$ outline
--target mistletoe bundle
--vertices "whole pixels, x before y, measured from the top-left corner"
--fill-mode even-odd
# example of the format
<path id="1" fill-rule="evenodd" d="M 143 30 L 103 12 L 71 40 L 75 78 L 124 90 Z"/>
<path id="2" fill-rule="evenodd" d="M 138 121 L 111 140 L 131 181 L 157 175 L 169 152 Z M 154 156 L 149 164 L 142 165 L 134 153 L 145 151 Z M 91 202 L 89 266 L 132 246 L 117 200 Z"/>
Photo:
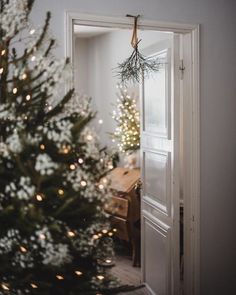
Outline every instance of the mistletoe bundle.
<path id="1" fill-rule="evenodd" d="M 116 73 L 121 83 L 121 84 L 125 85 L 129 82 L 136 83 L 142 83 L 144 78 L 148 77 L 151 73 L 158 72 L 159 70 L 164 64 L 163 60 L 152 56 L 147 57 L 140 52 L 139 47 L 139 43 L 142 41 L 138 39 L 138 32 L 137 34 L 138 26 L 138 20 L 140 17 L 140 15 L 135 16 L 127 14 L 126 16 L 134 19 L 133 33 L 131 41 L 131 44 L 133 48 L 132 54 L 127 58 L 123 62 L 119 63 L 116 69 Z"/>

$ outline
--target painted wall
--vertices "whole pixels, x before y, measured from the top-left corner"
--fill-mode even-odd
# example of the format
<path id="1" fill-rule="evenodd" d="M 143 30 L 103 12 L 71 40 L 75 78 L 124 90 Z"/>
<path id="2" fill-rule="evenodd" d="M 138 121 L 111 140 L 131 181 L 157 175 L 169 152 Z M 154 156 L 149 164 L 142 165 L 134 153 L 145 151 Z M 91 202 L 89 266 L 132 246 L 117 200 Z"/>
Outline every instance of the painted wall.
<path id="1" fill-rule="evenodd" d="M 53 16 L 51 24 L 51 28 L 59 44 L 57 54 L 63 56 L 64 52 L 64 12 L 67 10 L 85 13 L 115 16 L 123 16 L 128 13 L 135 14 L 141 14 L 147 19 L 186 23 L 201 23 L 201 65 L 201 152 L 201 295 L 236 294 L 235 276 L 236 272 L 236 237 L 235 233 L 236 189 L 236 134 L 235 130 L 236 122 L 236 36 L 235 32 L 236 26 L 236 0 L 230 0 L 145 0 L 59 0 L 37 0 L 32 17 L 36 24 L 41 24 L 47 10 L 52 11 Z"/>
<path id="2" fill-rule="evenodd" d="M 123 61 L 127 54 L 130 54 L 129 41 L 130 34 L 126 31 L 122 32 L 116 31 L 118 32 L 111 32 L 97 36 L 81 40 L 81 38 L 77 38 L 75 42 L 75 61 L 78 65 L 78 68 L 75 64 L 75 84 L 77 85 L 76 89 L 79 93 L 85 91 L 85 94 L 92 98 L 92 105 L 94 110 L 98 112 L 97 119 L 101 119 L 105 122 L 100 126 L 97 124 L 97 120 L 93 124 L 99 133 L 103 145 L 111 146 L 113 144 L 108 133 L 114 132 L 116 124 L 112 118 L 112 112 L 115 108 L 116 101 L 118 92 L 116 86 L 119 80 L 115 76 L 114 69 L 117 65 L 118 62 Z M 88 81 L 86 86 L 81 80 L 84 71 L 82 69 L 85 65 L 80 61 L 87 59 L 87 63 Z M 84 43 L 86 39 L 87 51 L 82 52 L 81 47 Z"/>
<path id="3" fill-rule="evenodd" d="M 74 85 L 76 92 L 80 92 L 82 94 L 86 94 L 90 97 L 89 88 L 89 60 L 90 62 L 88 50 L 89 48 L 89 39 L 85 38 L 78 38 L 80 39 L 75 39 L 75 43 L 74 62 L 73 68 L 74 72 Z"/>

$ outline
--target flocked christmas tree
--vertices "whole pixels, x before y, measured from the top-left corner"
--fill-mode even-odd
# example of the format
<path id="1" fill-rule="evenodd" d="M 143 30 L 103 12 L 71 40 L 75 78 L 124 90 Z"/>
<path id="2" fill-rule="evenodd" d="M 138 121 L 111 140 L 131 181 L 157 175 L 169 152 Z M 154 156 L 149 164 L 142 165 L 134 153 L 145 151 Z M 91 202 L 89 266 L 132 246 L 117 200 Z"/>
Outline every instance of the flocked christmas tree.
<path id="1" fill-rule="evenodd" d="M 57 61 L 50 52 L 54 45 L 54 40 L 49 38 L 48 33 L 50 14 L 48 13 L 43 28 L 35 30 L 30 23 L 28 18 L 33 4 L 32 0 L 0 0 L 0 11 L 0 226 L 0 294 L 37 294 L 44 295 L 112 294 L 116 283 L 99 263 L 99 260 L 112 254 L 111 239 L 115 229 L 111 229 L 103 210 L 104 203 L 109 197 L 108 179 L 105 174 L 113 168 L 113 159 L 105 150 L 99 148 L 96 135 L 86 125 L 93 117 L 86 100 L 80 99 L 71 90 L 61 97 L 63 82 L 71 79 L 69 61 Z M 24 43 L 27 47 L 22 51 Z"/>
<path id="2" fill-rule="evenodd" d="M 116 110 L 114 110 L 112 116 L 116 123 L 117 124 L 116 129 L 112 136 L 113 141 L 117 142 L 120 151 L 124 153 L 132 153 L 140 148 L 140 117 L 139 112 L 137 108 L 136 101 L 134 95 L 130 95 L 125 87 L 121 85 L 117 85 L 118 90 L 119 90 L 117 102 L 116 106 Z"/>

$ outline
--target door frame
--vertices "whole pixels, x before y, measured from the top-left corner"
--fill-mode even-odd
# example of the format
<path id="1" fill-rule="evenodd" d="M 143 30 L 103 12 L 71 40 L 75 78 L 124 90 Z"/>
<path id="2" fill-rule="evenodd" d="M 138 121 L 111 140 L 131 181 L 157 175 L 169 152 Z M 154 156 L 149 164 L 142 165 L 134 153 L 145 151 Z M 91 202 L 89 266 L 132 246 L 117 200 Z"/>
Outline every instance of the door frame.
<path id="1" fill-rule="evenodd" d="M 184 280 L 184 288 L 185 294 L 192 295 L 200 295 L 200 71 L 199 40 L 200 26 L 197 24 L 187 24 L 153 21 L 155 20 L 140 19 L 139 26 L 142 29 L 171 32 L 183 35 L 183 54 L 184 66 L 186 70 L 186 76 L 187 82 L 183 84 L 183 99 L 180 114 L 182 118 L 183 136 L 182 144 L 183 152 L 183 173 L 182 177 L 183 181 L 184 211 L 184 267 L 185 271 Z M 89 25 L 109 27 L 129 28 L 132 29 L 132 22 L 126 17 L 121 17 L 84 14 L 77 12 L 66 11 L 64 19 L 65 56 L 70 58 L 73 63 L 74 53 L 73 24 L 76 23 L 83 25 Z M 186 80 L 184 75 L 183 81 Z"/>

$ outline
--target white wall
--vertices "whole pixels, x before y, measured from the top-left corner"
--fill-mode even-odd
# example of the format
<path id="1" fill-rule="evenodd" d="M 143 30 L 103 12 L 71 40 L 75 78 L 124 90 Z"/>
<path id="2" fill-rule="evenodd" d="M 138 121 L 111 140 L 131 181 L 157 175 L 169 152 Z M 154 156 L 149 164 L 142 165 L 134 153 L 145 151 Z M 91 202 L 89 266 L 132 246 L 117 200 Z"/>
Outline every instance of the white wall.
<path id="1" fill-rule="evenodd" d="M 74 85 L 76 92 L 80 92 L 82 94 L 86 94 L 90 95 L 89 91 L 89 59 L 88 50 L 89 46 L 87 38 L 80 38 L 79 40 L 75 39 L 74 61 Z"/>
<path id="2" fill-rule="evenodd" d="M 236 134 L 235 130 L 236 122 L 236 36 L 235 32 L 236 26 L 236 1 L 232 0 L 145 0 L 59 0 L 37 0 L 32 18 L 37 23 L 42 23 L 46 10 L 52 11 L 53 17 L 51 24 L 51 28 L 60 45 L 57 50 L 58 55 L 64 56 L 64 12 L 67 10 L 85 13 L 115 16 L 123 16 L 128 13 L 135 14 L 140 14 L 147 19 L 186 23 L 201 23 L 201 65 L 201 188 L 201 295 L 236 294 L 235 274 L 236 270 L 236 232 L 235 228 L 236 194 Z"/>
<path id="3" fill-rule="evenodd" d="M 130 33 L 125 30 L 121 32 L 111 32 L 88 38 L 76 38 L 75 43 L 75 59 L 74 57 L 75 85 L 76 91 L 80 93 L 85 94 L 92 98 L 92 107 L 97 113 L 97 117 L 92 124 L 96 129 L 99 134 L 101 143 L 110 147 L 114 145 L 111 140 L 109 133 L 114 132 L 116 124 L 112 118 L 112 112 L 115 108 L 116 101 L 118 92 L 116 86 L 119 80 L 115 76 L 114 68 L 117 67 L 117 63 L 124 60 L 124 59 L 130 52 L 130 48 L 129 43 Z M 104 120 L 102 125 L 98 125 L 98 120 L 100 119 Z"/>

